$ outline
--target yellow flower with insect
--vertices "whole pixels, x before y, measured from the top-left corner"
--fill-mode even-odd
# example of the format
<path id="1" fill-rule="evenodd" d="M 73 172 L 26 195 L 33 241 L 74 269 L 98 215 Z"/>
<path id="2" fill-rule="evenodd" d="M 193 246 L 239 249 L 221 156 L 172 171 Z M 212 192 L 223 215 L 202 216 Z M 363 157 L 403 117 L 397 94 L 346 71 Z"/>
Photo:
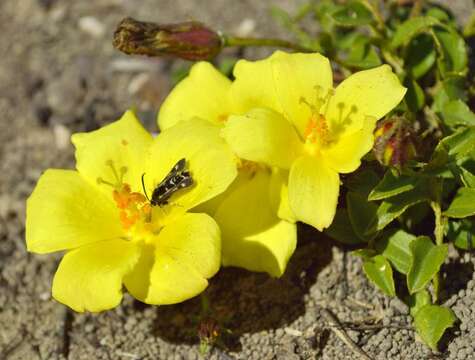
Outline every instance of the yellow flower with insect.
<path id="1" fill-rule="evenodd" d="M 260 162 L 236 158 L 239 170 L 238 177 L 227 191 L 200 208 L 211 214 L 219 224 L 222 232 L 222 263 L 226 266 L 238 266 L 253 271 L 264 271 L 275 277 L 283 275 L 287 264 L 296 247 L 296 226 L 294 217 L 288 206 L 287 197 L 287 171 L 275 169 Z M 192 67 L 189 75 L 176 86 L 165 100 L 160 110 L 158 121 L 161 129 L 166 131 L 190 119 L 205 119 L 219 130 L 223 129 L 230 115 L 235 114 L 240 98 L 231 98 L 231 81 L 207 62 L 199 62 Z"/>
<path id="2" fill-rule="evenodd" d="M 339 174 L 353 172 L 360 166 L 361 158 L 373 147 L 375 122 L 392 110 L 402 99 L 406 91 L 388 65 L 354 73 L 333 89 L 332 69 L 328 59 L 318 54 L 289 54 L 278 51 L 266 59 L 254 62 L 239 60 L 234 69 L 235 79 L 228 94 L 231 99 L 239 99 L 235 103 L 234 114 L 228 117 L 222 133 L 228 143 L 240 158 L 273 166 L 288 172 L 288 199 L 290 207 L 297 219 L 313 226 L 321 231 L 332 223 L 336 209 L 340 184 Z"/>
<path id="3" fill-rule="evenodd" d="M 37 253 L 66 251 L 54 278 L 52 292 L 55 299 L 78 311 L 100 311 L 116 307 L 121 302 L 123 285 L 135 298 L 150 304 L 170 304 L 180 302 L 198 294 L 206 288 L 208 281 L 219 270 L 221 249 L 220 231 L 215 221 L 207 214 L 186 212 L 223 192 L 233 181 L 237 173 L 233 154 L 219 135 L 217 129 L 205 121 L 184 122 L 153 138 L 141 125 L 133 113 L 129 111 L 118 121 L 93 132 L 73 134 L 72 141 L 76 148 L 77 170 L 48 169 L 40 178 L 36 187 L 27 202 L 26 241 L 28 250 Z"/>

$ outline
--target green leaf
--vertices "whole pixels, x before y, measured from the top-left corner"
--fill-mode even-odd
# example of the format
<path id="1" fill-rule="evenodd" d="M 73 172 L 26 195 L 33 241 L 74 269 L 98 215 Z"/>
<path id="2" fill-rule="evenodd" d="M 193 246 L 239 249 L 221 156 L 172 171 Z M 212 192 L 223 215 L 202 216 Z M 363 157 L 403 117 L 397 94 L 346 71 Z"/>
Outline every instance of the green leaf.
<path id="1" fill-rule="evenodd" d="M 377 209 L 377 205 L 368 201 L 367 198 L 360 194 L 355 192 L 348 192 L 346 196 L 347 207 L 348 211 L 349 218 L 354 231 L 359 236 L 361 240 L 366 241 L 372 236 L 367 235 L 366 231 L 369 225 L 374 221 Z"/>
<path id="2" fill-rule="evenodd" d="M 452 76 L 445 79 L 443 82 L 439 83 L 434 96 L 434 102 L 432 106 L 433 111 L 437 113 L 441 113 L 445 104 L 452 100 L 460 100 L 465 101 L 467 100 L 466 87 L 466 81 L 465 77 L 459 76 Z"/>
<path id="3" fill-rule="evenodd" d="M 458 159 L 466 155 L 471 152 L 475 149 L 475 127 L 469 127 L 467 128 L 463 128 L 457 131 L 453 134 L 441 140 L 436 149 L 439 148 L 439 145 L 446 149 L 449 156 Z"/>
<path id="4" fill-rule="evenodd" d="M 283 27 L 288 30 L 292 30 L 293 29 L 294 21 L 291 15 L 285 10 L 277 6 L 271 6 L 270 11 L 270 13 L 271 17 Z"/>
<path id="5" fill-rule="evenodd" d="M 434 6 L 430 6 L 432 7 L 429 7 L 426 13 L 427 16 L 430 16 L 435 18 L 441 21 L 442 22 L 448 22 L 452 19 L 451 18 L 447 12 L 440 8 Z"/>
<path id="6" fill-rule="evenodd" d="M 369 280 L 373 282 L 378 288 L 386 294 L 390 296 L 395 296 L 395 286 L 394 282 L 392 269 L 390 263 L 381 255 L 376 255 L 364 261 L 363 265 L 363 269 Z"/>
<path id="7" fill-rule="evenodd" d="M 349 55 L 345 60 L 345 65 L 359 69 L 367 69 L 375 67 L 381 65 L 381 61 L 379 56 L 374 46 L 370 44 L 368 38 L 364 37 L 358 37 L 354 42 L 351 48 Z"/>
<path id="8" fill-rule="evenodd" d="M 425 103 L 425 95 L 423 90 L 418 83 L 414 80 L 408 80 L 405 84 L 408 90 L 405 96 L 405 100 L 407 104 L 410 111 L 415 112 L 420 110 L 424 107 Z"/>
<path id="9" fill-rule="evenodd" d="M 431 297 L 430 293 L 426 290 L 424 289 L 414 294 L 409 296 L 409 300 L 408 304 L 410 308 L 410 316 L 415 317 L 419 310 L 423 307 L 427 305 L 431 305 Z"/>
<path id="10" fill-rule="evenodd" d="M 444 105 L 442 111 L 442 116 L 444 121 L 448 126 L 465 125 L 471 126 L 475 125 L 475 115 L 463 101 L 459 100 L 452 100 Z"/>
<path id="11" fill-rule="evenodd" d="M 466 45 L 463 37 L 450 27 L 446 26 L 442 27 L 437 27 L 433 29 L 435 37 L 441 53 L 441 57 L 438 62 L 439 68 L 442 74 L 446 75 L 448 73 L 464 73 L 467 69 L 467 65 L 468 61 Z"/>
<path id="12" fill-rule="evenodd" d="M 461 166 L 457 168 L 460 170 L 460 177 L 465 187 L 474 188 L 475 188 L 475 175 L 464 167 L 462 166 Z"/>
<path id="13" fill-rule="evenodd" d="M 447 238 L 458 248 L 465 250 L 471 250 L 475 249 L 475 222 L 471 220 L 467 219 L 463 219 L 455 222 L 455 220 L 449 221 L 447 234 Z"/>
<path id="14" fill-rule="evenodd" d="M 448 244 L 434 245 L 430 238 L 422 236 L 413 240 L 410 245 L 413 260 L 409 271 L 407 275 L 407 284 L 410 295 L 425 288 L 429 282 L 439 270 L 441 266 L 444 262 L 448 253 Z"/>
<path id="15" fill-rule="evenodd" d="M 401 222 L 407 230 L 407 231 L 411 231 L 415 228 L 417 228 L 417 225 L 422 223 L 426 220 L 427 216 L 431 216 L 433 212 L 428 202 L 422 202 L 415 205 L 406 210 L 401 216 L 400 219 Z"/>
<path id="16" fill-rule="evenodd" d="M 472 14 L 469 19 L 464 28 L 463 33 L 464 37 L 467 38 L 474 36 L 475 36 L 475 12 L 472 12 Z"/>
<path id="17" fill-rule="evenodd" d="M 274 19 L 278 23 L 285 29 L 295 35 L 300 45 L 304 46 L 319 52 L 322 52 L 319 42 L 313 37 L 308 34 L 308 32 L 302 30 L 297 22 L 288 12 L 277 6 L 272 6 L 270 9 L 270 14 Z"/>
<path id="18" fill-rule="evenodd" d="M 405 63 L 410 75 L 415 79 L 417 79 L 425 75 L 433 66 L 436 60 L 436 50 L 435 50 L 433 38 L 427 34 L 421 34 L 416 37 L 409 43 L 405 56 Z"/>
<path id="19" fill-rule="evenodd" d="M 330 227 L 325 230 L 325 234 L 333 239 L 342 243 L 352 245 L 360 243 L 364 241 L 354 231 L 352 226 L 346 209 L 338 208 L 335 217 Z"/>
<path id="20" fill-rule="evenodd" d="M 345 183 L 346 187 L 350 190 L 358 193 L 367 198 L 372 189 L 377 185 L 381 178 L 371 169 L 365 168 L 358 171 L 354 173 L 347 179 Z"/>
<path id="21" fill-rule="evenodd" d="M 375 247 L 378 252 L 391 262 L 391 263 L 396 270 L 403 274 L 407 274 L 408 273 L 412 263 L 412 253 L 410 247 L 411 242 L 417 237 L 402 230 L 398 230 L 396 231 L 392 231 L 387 234 L 381 239 L 376 242 Z"/>
<path id="22" fill-rule="evenodd" d="M 417 332 L 425 343 L 434 350 L 437 350 L 437 345 L 442 336 L 447 329 L 453 326 L 453 325 L 457 319 L 452 310 L 448 308 L 436 305 L 425 305 L 419 310 L 414 318 L 414 325 Z"/>
<path id="23" fill-rule="evenodd" d="M 397 176 L 393 171 L 389 170 L 385 173 L 383 178 L 369 194 L 368 199 L 372 201 L 376 200 L 380 200 L 394 196 L 414 189 L 418 183 L 419 183 L 420 179 L 410 176 L 401 175 Z"/>
<path id="24" fill-rule="evenodd" d="M 398 26 L 390 44 L 391 48 L 395 49 L 402 45 L 408 44 L 411 39 L 422 32 L 430 29 L 431 27 L 440 23 L 437 19 L 432 17 L 422 16 L 409 19 Z"/>
<path id="25" fill-rule="evenodd" d="M 443 167 L 445 167 L 449 163 L 453 163 L 470 153 L 475 149 L 475 127 L 459 128 L 455 133 L 442 139 L 438 144 L 435 149 L 431 160 L 424 169 L 424 173 L 430 173 Z"/>
<path id="26" fill-rule="evenodd" d="M 374 256 L 378 255 L 377 254 L 374 250 L 366 248 L 364 249 L 360 249 L 352 251 L 351 254 L 358 257 L 364 259 L 362 260 L 367 260 Z"/>
<path id="27" fill-rule="evenodd" d="M 337 25 L 348 27 L 358 26 L 371 24 L 374 20 L 372 14 L 368 8 L 359 1 L 351 1 L 346 4 L 339 10 L 332 14 L 333 18 Z"/>
<path id="28" fill-rule="evenodd" d="M 475 189 L 473 188 L 464 187 L 459 189 L 448 209 L 444 213 L 444 215 L 449 217 L 456 218 L 464 218 L 470 216 L 475 215 Z"/>
<path id="29" fill-rule="evenodd" d="M 428 200 L 428 195 L 423 186 L 419 186 L 414 189 L 386 199 L 381 203 L 376 212 L 376 219 L 368 228 L 367 233 L 372 233 L 376 231 L 381 230 L 406 211 L 410 207 L 421 202 Z"/>
<path id="30" fill-rule="evenodd" d="M 316 3 L 315 8 L 315 15 L 317 19 L 319 24 L 324 32 L 333 33 L 335 22 L 333 18 L 332 14 L 342 9 L 342 5 L 338 4 L 331 0 L 323 0 Z"/>

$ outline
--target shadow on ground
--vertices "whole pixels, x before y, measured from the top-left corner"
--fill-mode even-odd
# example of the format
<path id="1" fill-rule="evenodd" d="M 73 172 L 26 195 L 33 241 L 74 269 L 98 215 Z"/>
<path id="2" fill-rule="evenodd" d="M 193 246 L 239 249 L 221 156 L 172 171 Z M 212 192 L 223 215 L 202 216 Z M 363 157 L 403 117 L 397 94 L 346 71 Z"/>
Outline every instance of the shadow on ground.
<path id="1" fill-rule="evenodd" d="M 267 274 L 253 273 L 236 268 L 223 268 L 211 282 L 210 286 L 205 293 L 210 307 L 210 313 L 220 326 L 225 346 L 230 350 L 238 351 L 242 348 L 238 337 L 245 333 L 255 333 L 265 330 L 281 328 L 292 322 L 305 312 L 305 295 L 309 293 L 309 288 L 315 283 L 318 273 L 330 263 L 332 255 L 332 242 L 307 226 L 299 226 L 298 247 L 289 264 L 286 273 L 279 279 L 270 278 Z M 197 331 L 198 324 L 203 318 L 202 299 L 198 297 L 178 305 L 157 307 L 154 334 L 170 342 L 193 344 L 199 342 Z M 136 302 L 136 306 L 141 309 L 144 305 Z M 232 333 L 225 331 L 232 328 Z"/>

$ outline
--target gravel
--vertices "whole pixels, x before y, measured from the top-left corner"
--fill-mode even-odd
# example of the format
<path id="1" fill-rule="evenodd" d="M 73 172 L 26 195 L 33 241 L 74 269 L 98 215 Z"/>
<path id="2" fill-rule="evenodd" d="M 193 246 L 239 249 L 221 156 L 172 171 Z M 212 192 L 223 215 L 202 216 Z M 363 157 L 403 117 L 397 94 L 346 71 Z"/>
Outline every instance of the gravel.
<path id="1" fill-rule="evenodd" d="M 110 44 L 112 29 L 123 16 L 129 15 L 146 20 L 170 22 L 197 18 L 228 31 L 246 31 L 252 26 L 257 35 L 285 35 L 268 17 L 269 4 L 265 2 L 215 0 L 206 7 L 193 0 L 154 1 L 113 0 L 79 2 L 55 0 L 3 0 L 0 4 L 0 22 L 2 29 L 0 68 L 0 249 L 0 359 L 85 359 L 201 359 L 196 329 L 201 310 L 199 297 L 175 306 L 151 307 L 138 302 L 126 295 L 121 305 L 112 311 L 96 314 L 76 314 L 52 300 L 50 295 L 51 281 L 61 254 L 35 255 L 26 253 L 24 241 L 25 201 L 40 174 L 48 167 L 73 168 L 73 148 L 64 140 L 71 132 L 91 130 L 116 118 L 127 108 L 135 105 L 149 130 L 155 130 L 154 118 L 157 106 L 170 89 L 170 73 L 185 63 L 127 57 L 114 51 Z M 212 281 L 206 293 L 211 305 L 212 315 L 220 324 L 224 343 L 212 349 L 206 357 L 210 359 L 352 359 L 357 358 L 331 330 L 319 312 L 323 308 L 331 310 L 344 325 L 360 326 L 374 320 L 381 327 L 369 330 L 347 330 L 348 335 L 374 359 L 475 359 L 475 260 L 466 253 L 459 256 L 454 251 L 445 267 L 446 296 L 445 304 L 452 307 L 460 321 L 444 340 L 441 354 L 434 354 L 419 341 L 412 330 L 407 306 L 399 300 L 387 298 L 371 286 L 362 272 L 360 259 L 350 256 L 347 250 L 303 225 L 300 229 L 299 246 L 285 275 L 279 280 L 233 268 L 223 269 Z M 244 52 L 245 57 L 256 58 L 267 55 L 268 49 Z M 280 0 L 271 2 L 290 9 L 297 3 Z M 135 79 L 135 88 L 129 84 Z"/>

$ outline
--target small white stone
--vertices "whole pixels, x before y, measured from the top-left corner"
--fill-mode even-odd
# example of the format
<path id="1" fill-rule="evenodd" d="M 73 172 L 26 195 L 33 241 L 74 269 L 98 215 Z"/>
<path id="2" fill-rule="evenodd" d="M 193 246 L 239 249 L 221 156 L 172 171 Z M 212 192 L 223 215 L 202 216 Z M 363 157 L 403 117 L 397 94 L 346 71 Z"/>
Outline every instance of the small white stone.
<path id="1" fill-rule="evenodd" d="M 134 95 L 140 92 L 147 84 L 150 80 L 150 75 L 147 73 L 140 73 L 132 78 L 128 86 L 128 90 L 129 94 Z"/>
<path id="2" fill-rule="evenodd" d="M 285 333 L 289 335 L 299 337 L 303 335 L 302 331 L 288 327 L 284 328 Z"/>
<path id="3" fill-rule="evenodd" d="M 56 147 L 61 150 L 68 148 L 70 145 L 70 141 L 71 133 L 69 129 L 63 125 L 61 124 L 56 124 L 53 129 L 55 140 Z"/>
<path id="4" fill-rule="evenodd" d="M 86 17 L 81 17 L 78 22 L 79 29 L 93 37 L 98 38 L 102 37 L 105 33 L 106 30 L 104 24 L 101 22 L 96 18 L 92 16 L 84 16 Z"/>
<path id="5" fill-rule="evenodd" d="M 237 36 L 244 37 L 250 36 L 254 31 L 256 26 L 256 23 L 254 19 L 248 18 L 244 18 L 238 26 L 235 32 Z"/>
<path id="6" fill-rule="evenodd" d="M 40 300 L 45 301 L 49 300 L 50 298 L 50 293 L 48 292 L 44 292 L 39 295 Z"/>

